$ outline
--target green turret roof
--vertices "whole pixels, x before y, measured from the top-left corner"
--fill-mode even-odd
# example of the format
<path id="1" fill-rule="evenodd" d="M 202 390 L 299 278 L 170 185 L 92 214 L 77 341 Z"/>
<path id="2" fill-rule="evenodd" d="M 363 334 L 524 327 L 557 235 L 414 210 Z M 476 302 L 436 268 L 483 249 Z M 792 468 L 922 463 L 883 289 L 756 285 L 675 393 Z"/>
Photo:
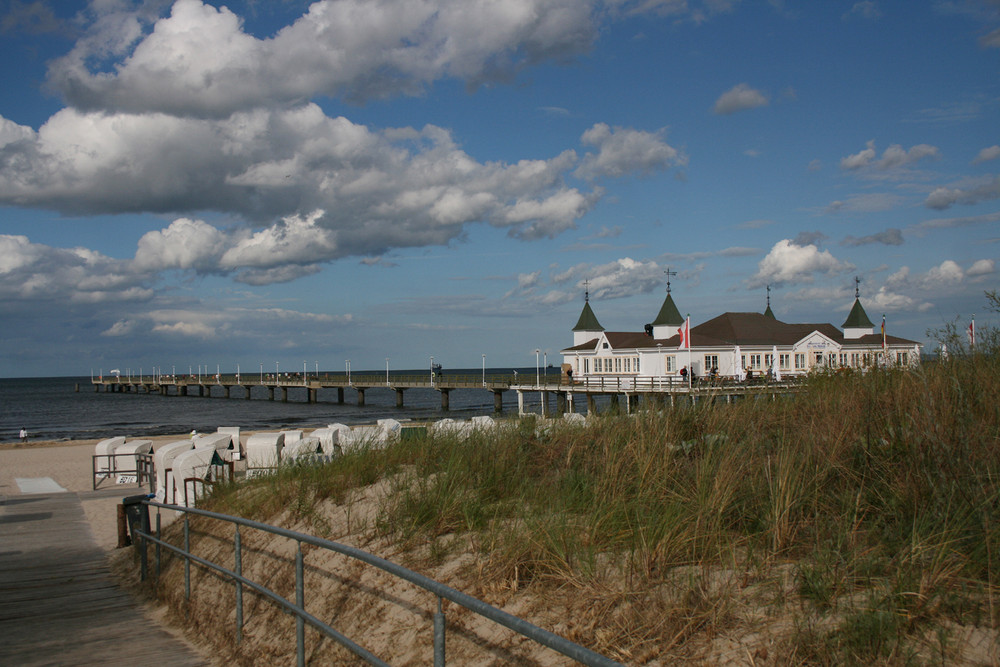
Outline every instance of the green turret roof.
<path id="1" fill-rule="evenodd" d="M 874 326 L 868 317 L 857 297 L 853 306 L 846 320 L 841 328 L 873 328 Z"/>
<path id="2" fill-rule="evenodd" d="M 680 314 L 669 292 L 656 318 L 651 325 L 656 326 L 679 326 L 683 324 L 685 320 Z"/>
<path id="3" fill-rule="evenodd" d="M 768 317 L 772 319 L 776 319 L 771 308 L 769 304 L 768 304 L 766 309 L 764 313 L 763 312 L 764 316 Z"/>
<path id="4" fill-rule="evenodd" d="M 605 331 L 598 321 L 589 304 L 589 301 L 585 301 L 585 305 L 578 321 L 572 331 Z"/>

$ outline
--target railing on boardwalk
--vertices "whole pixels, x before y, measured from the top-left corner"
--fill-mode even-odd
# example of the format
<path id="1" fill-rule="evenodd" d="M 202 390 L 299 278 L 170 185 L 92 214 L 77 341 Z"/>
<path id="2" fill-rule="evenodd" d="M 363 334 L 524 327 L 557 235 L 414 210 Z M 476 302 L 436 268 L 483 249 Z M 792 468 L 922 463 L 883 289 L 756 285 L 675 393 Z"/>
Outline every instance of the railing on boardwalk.
<path id="1" fill-rule="evenodd" d="M 334 552 L 374 567 L 436 595 L 436 609 L 433 614 L 433 638 L 434 666 L 445 665 L 445 642 L 446 626 L 442 600 L 448 600 L 587 666 L 611 666 L 619 663 L 461 592 L 397 564 L 356 548 L 294 531 L 238 517 L 221 514 L 196 508 L 158 503 L 143 496 L 137 496 L 132 511 L 141 508 L 144 514 L 143 520 L 133 523 L 133 542 L 139 551 L 141 579 L 148 577 L 148 543 L 155 545 L 155 574 L 158 578 L 161 570 L 161 550 L 165 549 L 181 557 L 184 562 L 184 583 L 186 599 L 191 597 L 191 563 L 206 568 L 231 580 L 235 587 L 236 641 L 241 643 L 244 622 L 243 595 L 245 587 L 268 599 L 296 617 L 297 665 L 305 665 L 305 623 L 337 642 L 370 664 L 381 665 L 388 664 L 305 609 L 304 561 L 302 545 L 309 545 Z M 241 527 L 266 532 L 293 540 L 297 544 L 295 560 L 295 602 L 242 575 L 242 558 Z M 192 554 L 190 542 L 190 514 L 233 524 L 234 569 L 229 568 Z M 160 513 L 161 509 L 183 512 L 183 546 L 173 545 L 162 538 Z M 157 507 L 155 533 L 150 531 L 148 507 Z"/>

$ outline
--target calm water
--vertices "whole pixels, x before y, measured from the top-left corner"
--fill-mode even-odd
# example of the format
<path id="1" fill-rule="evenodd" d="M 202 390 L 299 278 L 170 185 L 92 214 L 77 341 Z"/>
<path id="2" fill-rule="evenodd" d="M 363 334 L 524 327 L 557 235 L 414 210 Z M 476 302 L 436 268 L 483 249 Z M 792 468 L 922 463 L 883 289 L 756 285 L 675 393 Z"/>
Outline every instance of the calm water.
<path id="1" fill-rule="evenodd" d="M 356 392 L 345 388 L 343 404 L 337 404 L 337 389 L 319 390 L 317 403 L 307 404 L 305 389 L 289 389 L 287 402 L 267 400 L 266 388 L 255 389 L 252 400 L 243 399 L 241 390 L 233 388 L 232 398 L 123 393 L 95 392 L 88 377 L 51 378 L 0 379 L 0 442 L 15 441 L 22 426 L 28 430 L 30 439 L 79 439 L 187 433 L 192 430 L 213 431 L 220 426 L 237 426 L 249 430 L 322 426 L 338 422 L 346 424 L 373 423 L 378 419 L 419 420 L 449 418 L 464 419 L 478 415 L 493 415 L 493 392 L 486 390 L 453 390 L 450 395 L 450 411 L 441 411 L 441 395 L 433 389 L 408 389 L 404 394 L 405 408 L 395 408 L 396 393 L 388 388 L 373 388 L 366 391 L 364 407 L 356 406 Z M 504 414 L 517 414 L 517 392 L 504 392 Z M 538 411 L 538 396 L 526 394 L 525 409 Z M 520 370 L 527 377 L 535 372 L 533 368 Z M 457 373 L 477 375 L 476 369 Z"/>

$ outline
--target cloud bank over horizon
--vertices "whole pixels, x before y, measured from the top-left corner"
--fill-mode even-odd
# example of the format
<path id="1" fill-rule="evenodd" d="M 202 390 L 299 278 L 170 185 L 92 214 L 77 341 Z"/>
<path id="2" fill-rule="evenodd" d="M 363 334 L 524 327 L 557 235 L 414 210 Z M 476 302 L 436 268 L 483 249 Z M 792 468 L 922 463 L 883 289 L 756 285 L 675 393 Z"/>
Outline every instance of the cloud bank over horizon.
<path id="1" fill-rule="evenodd" d="M 771 285 L 784 304 L 828 319 L 850 305 L 854 275 L 865 276 L 864 304 L 905 317 L 912 336 L 925 332 L 947 307 L 969 309 L 996 278 L 1000 151 L 995 130 L 1000 105 L 984 96 L 983 59 L 990 57 L 1000 15 L 989 0 L 970 0 L 961 12 L 938 5 L 903 15 L 879 2 L 788 12 L 778 2 L 756 7 L 733 0 L 326 0 L 286 3 L 96 0 L 76 9 L 42 1 L 11 4 L 0 20 L 11 92 L 0 110 L 0 279 L 0 305 L 8 315 L 36 318 L 39 333 L 61 308 L 75 318 L 64 336 L 126 341 L 140 350 L 143 336 L 247 336 L 240 327 L 257 313 L 277 331 L 267 344 L 294 350 L 296 328 L 307 321 L 318 346 L 325 325 L 398 327 L 402 317 L 414 331 L 464 330 L 463 317 L 499 345 L 501 317 L 528 320 L 541 309 L 570 311 L 585 289 L 623 319 L 637 300 L 656 304 L 670 269 L 706 316 L 745 306 L 746 297 Z M 958 49 L 934 42 L 917 51 L 903 36 L 945 21 Z M 971 78 L 960 84 L 922 63 L 935 58 Z M 846 54 L 838 45 L 875 34 L 885 42 Z M 902 73 L 915 67 L 927 73 L 919 90 Z M 309 290 L 331 294 L 347 283 L 353 288 L 327 303 Z M 792 65 L 807 57 L 824 64 L 807 73 Z M 789 54 L 788 62 L 773 62 L 773 49 Z M 766 49 L 749 34 L 771 35 Z"/>

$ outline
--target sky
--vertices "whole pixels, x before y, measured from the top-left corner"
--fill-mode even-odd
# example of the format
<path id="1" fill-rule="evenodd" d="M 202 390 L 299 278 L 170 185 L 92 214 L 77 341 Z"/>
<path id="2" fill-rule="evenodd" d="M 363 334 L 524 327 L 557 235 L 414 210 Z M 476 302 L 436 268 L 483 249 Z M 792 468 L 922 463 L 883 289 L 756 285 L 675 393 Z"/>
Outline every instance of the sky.
<path id="1" fill-rule="evenodd" d="M 176 368 L 314 370 L 426 368 L 431 356 L 446 369 L 535 365 L 537 349 L 552 364 L 568 346 L 587 291 L 598 321 L 609 331 L 639 331 L 657 316 L 669 279 L 676 306 L 697 325 L 726 311 L 764 311 L 769 287 L 773 313 L 782 321 L 843 324 L 857 291 L 872 322 L 885 316 L 889 333 L 935 347 L 932 333 L 950 322 L 991 324 L 983 291 L 997 289 L 1000 242 L 1000 0 L 829 0 L 371 0 L 175 2 L 0 0 L 0 378 Z"/>

